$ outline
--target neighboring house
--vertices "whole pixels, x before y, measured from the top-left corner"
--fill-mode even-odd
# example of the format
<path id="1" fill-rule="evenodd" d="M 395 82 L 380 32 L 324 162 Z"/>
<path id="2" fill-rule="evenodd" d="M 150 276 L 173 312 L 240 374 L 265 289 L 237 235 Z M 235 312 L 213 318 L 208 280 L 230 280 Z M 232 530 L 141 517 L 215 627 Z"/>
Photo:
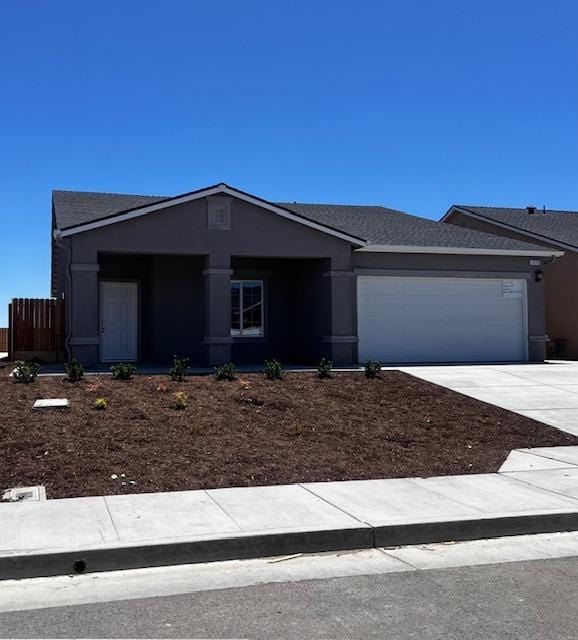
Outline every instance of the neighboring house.
<path id="1" fill-rule="evenodd" d="M 556 250 L 416 217 L 379 206 L 273 203 L 222 184 L 174 197 L 162 197 L 62 191 L 53 191 L 53 295 L 67 300 L 69 353 L 84 364 L 136 360 L 161 363 L 171 360 L 174 353 L 191 359 L 191 364 L 248 363 L 275 357 L 286 363 L 313 363 L 323 355 L 342 365 L 372 359 L 391 362 L 524 361 L 544 358 L 545 334 L 542 283 L 534 281 L 535 264 L 563 253 Z"/>
<path id="2" fill-rule="evenodd" d="M 578 212 L 539 209 L 535 207 L 517 208 L 485 207 L 462 205 L 453 205 L 441 220 L 463 228 L 473 229 L 539 245 L 564 252 L 563 256 L 544 260 L 544 273 L 546 328 L 556 355 L 563 358 L 578 359 Z"/>

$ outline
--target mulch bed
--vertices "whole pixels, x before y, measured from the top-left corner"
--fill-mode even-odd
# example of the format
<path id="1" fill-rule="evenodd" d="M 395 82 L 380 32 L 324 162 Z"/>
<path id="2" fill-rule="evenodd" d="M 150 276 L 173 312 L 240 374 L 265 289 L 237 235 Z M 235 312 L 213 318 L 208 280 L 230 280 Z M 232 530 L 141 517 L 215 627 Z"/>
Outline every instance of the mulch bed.
<path id="1" fill-rule="evenodd" d="M 368 380 L 361 374 L 336 373 L 332 380 L 320 380 L 310 373 L 288 374 L 283 381 L 269 381 L 256 374 L 241 374 L 235 382 L 216 381 L 211 377 L 190 377 L 178 384 L 162 376 L 138 376 L 126 383 L 92 375 L 77 385 L 57 377 L 44 377 L 29 385 L 15 384 L 3 370 L 0 380 L 0 487 L 45 484 L 50 498 L 321 481 L 496 472 L 513 448 L 578 444 L 578 439 L 543 424 L 481 402 L 399 372 L 385 371 L 378 380 Z M 32 410 L 34 399 L 68 397 L 72 404 L 69 410 Z M 188 393 L 188 408 L 176 410 L 174 392 Z M 97 397 L 107 398 L 109 407 L 102 412 L 93 408 Z"/>

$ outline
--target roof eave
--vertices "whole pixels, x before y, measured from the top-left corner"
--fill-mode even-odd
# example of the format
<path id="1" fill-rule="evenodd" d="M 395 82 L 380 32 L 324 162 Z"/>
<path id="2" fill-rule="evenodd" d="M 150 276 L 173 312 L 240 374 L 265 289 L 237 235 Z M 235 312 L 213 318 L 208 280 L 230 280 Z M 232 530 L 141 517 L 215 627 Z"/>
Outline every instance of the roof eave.
<path id="1" fill-rule="evenodd" d="M 455 255 L 477 255 L 500 256 L 537 257 L 559 257 L 565 254 L 563 251 L 548 250 L 512 249 L 483 248 L 461 247 L 426 246 L 404 245 L 388 245 L 370 244 L 355 250 L 359 252 L 395 253 L 430 254 Z"/>

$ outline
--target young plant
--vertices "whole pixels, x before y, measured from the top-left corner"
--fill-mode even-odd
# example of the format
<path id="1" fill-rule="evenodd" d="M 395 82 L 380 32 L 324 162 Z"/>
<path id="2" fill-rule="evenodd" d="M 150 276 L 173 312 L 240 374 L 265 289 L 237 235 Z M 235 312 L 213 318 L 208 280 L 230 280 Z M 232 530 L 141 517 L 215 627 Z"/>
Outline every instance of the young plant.
<path id="1" fill-rule="evenodd" d="M 34 382 L 41 369 L 40 365 L 34 362 L 16 361 L 13 373 L 14 382 L 28 384 Z"/>
<path id="2" fill-rule="evenodd" d="M 64 366 L 66 373 L 67 378 L 70 382 L 74 383 L 78 382 L 84 378 L 85 369 L 83 365 L 77 362 L 76 358 L 72 358 L 71 363 L 65 363 Z"/>
<path id="3" fill-rule="evenodd" d="M 274 359 L 270 361 L 265 361 L 264 374 L 267 379 L 272 380 L 279 380 L 283 379 L 283 372 L 281 363 Z"/>
<path id="4" fill-rule="evenodd" d="M 236 369 L 233 363 L 228 363 L 215 367 L 215 372 L 214 376 L 216 380 L 222 380 L 231 381 L 235 380 Z"/>
<path id="5" fill-rule="evenodd" d="M 175 397 L 176 409 L 180 410 L 184 410 L 187 406 L 188 396 L 185 392 L 180 391 L 175 393 L 174 396 Z"/>
<path id="6" fill-rule="evenodd" d="M 107 408 L 108 402 L 106 398 L 102 397 L 96 399 L 94 405 L 97 410 L 104 410 Z"/>
<path id="7" fill-rule="evenodd" d="M 174 356 L 173 364 L 169 372 L 170 378 L 174 381 L 181 382 L 186 375 L 189 367 L 189 358 L 180 358 L 175 355 Z"/>
<path id="8" fill-rule="evenodd" d="M 322 358 L 322 359 L 317 367 L 317 376 L 321 379 L 328 379 L 332 377 L 332 370 L 333 362 L 326 359 L 327 358 Z"/>
<path id="9" fill-rule="evenodd" d="M 289 431 L 289 434 L 293 436 L 300 436 L 304 434 L 305 432 L 305 427 L 301 424 L 297 423 L 292 425 Z"/>
<path id="10" fill-rule="evenodd" d="M 381 369 L 382 363 L 378 361 L 366 360 L 365 363 L 365 377 L 369 379 L 374 379 L 378 377 L 380 373 Z"/>
<path id="11" fill-rule="evenodd" d="M 126 381 L 131 379 L 136 372 L 136 368 L 133 364 L 129 363 L 121 363 L 116 364 L 111 367 L 112 375 L 113 379 Z"/>

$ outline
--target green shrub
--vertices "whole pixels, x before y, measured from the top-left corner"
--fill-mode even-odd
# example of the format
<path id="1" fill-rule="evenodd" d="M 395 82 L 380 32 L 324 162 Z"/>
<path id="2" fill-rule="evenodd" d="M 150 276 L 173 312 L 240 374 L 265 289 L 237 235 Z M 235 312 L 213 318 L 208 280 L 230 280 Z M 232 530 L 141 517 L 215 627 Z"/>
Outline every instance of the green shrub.
<path id="1" fill-rule="evenodd" d="M 40 365 L 34 362 L 16 361 L 13 373 L 14 382 L 28 384 L 34 382 L 41 369 Z"/>
<path id="2" fill-rule="evenodd" d="M 382 363 L 378 361 L 366 360 L 365 363 L 365 377 L 369 379 L 373 379 L 378 377 L 380 373 L 381 369 Z"/>
<path id="3" fill-rule="evenodd" d="M 64 367 L 66 372 L 67 378 L 70 382 L 76 383 L 83 379 L 85 371 L 83 365 L 77 362 L 76 358 L 73 358 L 70 364 L 65 362 Z"/>
<path id="4" fill-rule="evenodd" d="M 131 379 L 136 372 L 136 368 L 133 364 L 129 363 L 121 363 L 116 364 L 111 367 L 112 375 L 113 379 L 126 381 Z"/>
<path id="5" fill-rule="evenodd" d="M 319 378 L 324 379 L 328 379 L 332 377 L 332 370 L 333 362 L 326 359 L 327 358 L 322 358 L 322 359 L 317 367 L 317 374 Z"/>
<path id="6" fill-rule="evenodd" d="M 176 409 L 183 410 L 187 407 L 188 396 L 187 393 L 181 391 L 175 393 L 174 396 L 175 397 Z"/>
<path id="7" fill-rule="evenodd" d="M 189 358 L 180 358 L 175 355 L 174 356 L 173 364 L 169 372 L 170 378 L 174 381 L 181 382 L 186 375 L 189 367 Z"/>
<path id="8" fill-rule="evenodd" d="M 267 379 L 274 380 L 279 380 L 283 379 L 283 371 L 281 363 L 274 359 L 270 361 L 265 361 L 264 374 Z"/>
<path id="9" fill-rule="evenodd" d="M 102 397 L 95 399 L 95 403 L 94 405 L 97 410 L 104 410 L 107 408 L 108 402 L 106 398 Z"/>
<path id="10" fill-rule="evenodd" d="M 214 376 L 216 380 L 225 380 L 230 381 L 235 380 L 236 369 L 233 363 L 229 363 L 216 367 Z"/>

